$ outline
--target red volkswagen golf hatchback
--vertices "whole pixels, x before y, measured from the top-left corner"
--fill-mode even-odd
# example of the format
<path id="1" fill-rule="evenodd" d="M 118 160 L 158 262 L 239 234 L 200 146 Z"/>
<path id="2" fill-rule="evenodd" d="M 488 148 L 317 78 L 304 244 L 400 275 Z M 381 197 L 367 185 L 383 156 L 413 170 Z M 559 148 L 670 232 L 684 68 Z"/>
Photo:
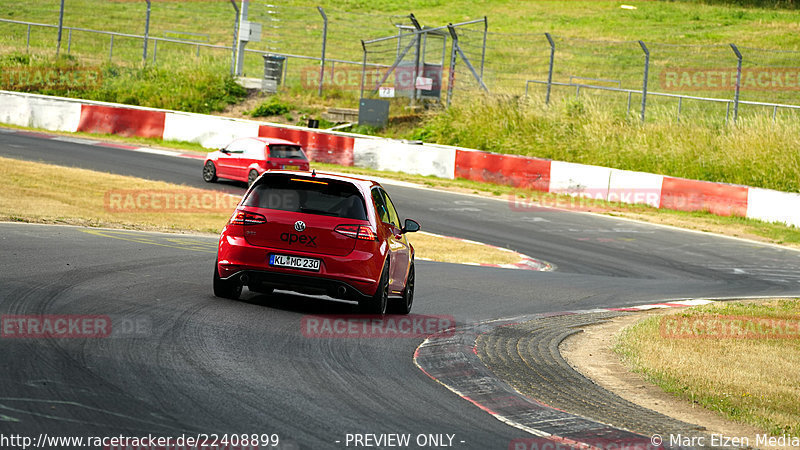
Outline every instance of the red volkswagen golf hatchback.
<path id="1" fill-rule="evenodd" d="M 217 151 L 210 152 L 206 158 L 203 169 L 203 179 L 207 182 L 213 182 L 220 178 L 249 182 L 248 185 L 252 184 L 255 179 L 265 171 L 275 169 L 298 170 L 309 170 L 309 162 L 307 156 L 298 144 L 281 139 L 258 137 L 248 137 L 234 140 L 225 147 Z"/>
<path id="2" fill-rule="evenodd" d="M 409 314 L 413 302 L 415 278 L 414 249 L 404 234 L 421 229 L 416 221 L 407 218 L 402 224 L 391 200 L 381 185 L 374 181 L 342 176 L 294 171 L 270 171 L 258 178 L 246 193 L 220 236 L 213 278 L 214 295 L 237 300 L 244 285 L 253 292 L 271 293 L 274 288 L 312 294 L 323 294 L 336 298 L 359 301 L 361 311 L 374 314 L 396 313 Z"/>

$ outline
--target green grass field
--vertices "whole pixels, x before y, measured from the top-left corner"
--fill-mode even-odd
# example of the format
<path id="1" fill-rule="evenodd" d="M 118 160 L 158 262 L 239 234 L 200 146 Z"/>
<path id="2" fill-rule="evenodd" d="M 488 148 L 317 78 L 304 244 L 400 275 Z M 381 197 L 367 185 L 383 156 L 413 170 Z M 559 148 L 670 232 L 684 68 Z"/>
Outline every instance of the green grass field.
<path id="1" fill-rule="evenodd" d="M 637 9 L 622 9 L 619 1 L 458 1 L 416 0 L 405 2 L 373 1 L 319 1 L 329 17 L 328 58 L 361 61 L 360 40 L 395 34 L 395 24 L 409 22 L 405 16 L 412 11 L 423 25 L 434 26 L 488 17 L 485 75 L 492 97 L 480 94 L 462 62 L 457 65 L 454 104 L 448 111 L 433 110 L 422 114 L 410 113 L 399 100 L 392 103 L 392 121 L 388 129 L 362 131 L 481 149 L 791 191 L 800 191 L 799 114 L 779 109 L 773 124 L 771 108 L 741 105 L 737 127 L 726 121 L 726 105 L 683 100 L 678 119 L 678 100 L 648 96 L 647 124 L 638 123 L 640 96 L 632 95 L 630 114 L 625 94 L 582 91 L 576 101 L 574 89 L 554 88 L 551 106 L 544 106 L 542 86 L 532 86 L 529 99 L 521 98 L 527 79 L 546 79 L 549 48 L 543 32 L 553 32 L 557 46 L 553 80 L 565 82 L 572 76 L 617 80 L 592 83 L 640 89 L 644 59 L 637 40 L 645 40 L 651 52 L 650 90 L 665 90 L 664 71 L 730 69 L 737 64 L 729 43 L 736 42 L 744 55 L 744 70 L 794 67 L 800 55 L 800 39 L 794 2 L 713 2 L 677 1 L 625 2 Z M 246 94 L 228 79 L 230 52 L 184 45 L 161 43 L 155 64 L 151 59 L 156 50 L 151 42 L 147 66 L 141 63 L 142 41 L 128 38 L 116 38 L 111 58 L 109 37 L 74 31 L 68 57 L 55 63 L 55 29 L 31 28 L 31 50 L 26 50 L 26 27 L 0 22 L 0 68 L 65 65 L 102 69 L 102 86 L 88 90 L 44 90 L 45 93 L 199 112 L 219 111 L 242 100 Z M 317 61 L 290 58 L 280 102 L 294 106 L 296 114 L 284 113 L 275 119 L 296 121 L 332 106 L 356 107 L 360 74 L 356 65 L 328 63 L 325 76 L 332 76 L 321 99 L 315 94 Z M 247 48 L 316 56 L 320 50 L 322 22 L 317 9 L 295 0 L 268 7 L 266 1 L 252 0 L 249 19 L 265 24 L 262 39 Z M 234 12 L 230 3 L 217 1 L 153 1 L 150 35 L 190 38 L 214 45 L 231 45 Z M 64 23 L 68 26 L 140 34 L 144 33 L 144 2 L 72 0 L 67 3 Z M 55 24 L 58 19 L 57 2 L 31 0 L 0 11 L 0 18 Z M 786 86 L 770 90 L 742 89 L 741 100 L 800 103 L 799 90 Z M 461 42 L 470 60 L 479 64 L 484 25 L 478 24 L 460 30 Z M 670 92 L 733 99 L 733 89 L 688 89 Z M 248 54 L 244 72 L 259 77 L 263 66 L 260 55 Z M 397 52 L 389 48 L 386 54 L 370 53 L 369 62 L 390 63 Z M 61 54 L 66 53 L 67 39 L 65 35 Z"/>
<path id="2" fill-rule="evenodd" d="M 751 424 L 773 435 L 800 436 L 800 405 L 797 401 L 800 383 L 796 367 L 800 359 L 800 347 L 797 343 L 797 325 L 800 320 L 800 302 L 796 299 L 778 299 L 766 301 L 719 303 L 686 309 L 676 314 L 655 316 L 644 319 L 625 329 L 618 338 L 615 349 L 631 368 L 667 392 L 695 405 L 699 405 L 737 422 Z M 786 327 L 794 333 L 784 331 L 774 327 Z"/>

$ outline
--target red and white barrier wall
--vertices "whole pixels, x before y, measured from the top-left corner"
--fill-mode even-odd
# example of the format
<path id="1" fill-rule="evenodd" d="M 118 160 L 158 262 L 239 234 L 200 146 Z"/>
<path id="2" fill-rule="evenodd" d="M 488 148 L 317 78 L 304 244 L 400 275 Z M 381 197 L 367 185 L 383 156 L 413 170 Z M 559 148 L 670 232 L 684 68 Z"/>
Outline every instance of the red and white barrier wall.
<path id="1" fill-rule="evenodd" d="M 418 145 L 396 140 L 253 121 L 124 105 L 5 91 L 0 91 L 0 122 L 55 131 L 102 133 L 160 138 L 198 143 L 207 148 L 220 148 L 236 137 L 261 136 L 282 138 L 301 143 L 313 161 L 449 178 L 461 178 L 599 199 L 686 211 L 707 211 L 720 215 L 733 215 L 800 226 L 800 194 L 734 185 L 701 181 L 587 165 L 428 144 Z"/>

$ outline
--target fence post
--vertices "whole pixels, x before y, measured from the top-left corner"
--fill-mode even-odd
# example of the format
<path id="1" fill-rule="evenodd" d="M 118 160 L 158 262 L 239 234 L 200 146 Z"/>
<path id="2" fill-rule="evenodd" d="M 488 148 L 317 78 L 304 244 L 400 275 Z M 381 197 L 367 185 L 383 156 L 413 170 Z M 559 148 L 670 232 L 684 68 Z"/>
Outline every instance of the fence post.
<path id="1" fill-rule="evenodd" d="M 360 88 L 360 99 L 365 97 L 364 96 L 365 76 L 366 72 L 366 68 L 367 52 L 365 44 L 363 40 L 361 40 L 361 43 L 363 51 L 362 68 L 362 72 Z"/>
<path id="2" fill-rule="evenodd" d="M 62 37 L 63 26 L 64 4 L 64 0 L 60 1 L 59 23 L 58 27 L 57 44 L 57 49 L 56 56 L 59 56 Z"/>
<path id="3" fill-rule="evenodd" d="M 157 60 L 157 50 L 158 40 L 154 40 L 154 44 L 153 59 L 153 63 L 155 64 Z"/>
<path id="4" fill-rule="evenodd" d="M 26 48 L 26 52 L 29 52 L 30 42 L 31 29 L 31 25 L 29 23 L 27 26 L 27 33 Z"/>
<path id="5" fill-rule="evenodd" d="M 322 45 L 321 54 L 320 71 L 318 91 L 318 95 L 322 97 L 323 89 L 323 83 L 325 66 L 326 50 L 327 37 L 328 21 L 327 17 L 322 7 L 318 6 L 317 8 L 319 12 L 323 19 L 323 26 Z"/>
<path id="6" fill-rule="evenodd" d="M 109 60 L 110 63 L 112 61 L 113 55 L 114 37 L 113 33 L 112 35 L 111 33 L 110 43 Z"/>
<path id="7" fill-rule="evenodd" d="M 421 76 L 420 66 L 422 45 L 422 35 L 418 33 L 423 29 L 415 17 L 413 13 L 408 16 L 417 31 L 416 37 L 414 72 L 412 81 L 414 88 L 412 97 L 410 102 L 412 106 L 415 105 L 419 97 L 419 91 L 416 86 L 416 79 Z"/>
<path id="8" fill-rule="evenodd" d="M 546 104 L 549 105 L 550 97 L 551 95 L 552 79 L 554 62 L 555 44 L 550 33 L 546 32 L 545 35 L 550 45 L 550 56 L 549 63 L 548 78 L 546 96 Z"/>
<path id="9" fill-rule="evenodd" d="M 453 94 L 453 90 L 455 79 L 456 53 L 457 39 L 453 31 L 451 31 L 452 36 L 451 43 L 451 49 L 450 64 L 448 78 L 447 94 L 446 107 L 450 108 L 451 100 Z"/>
<path id="10" fill-rule="evenodd" d="M 68 47 L 67 51 L 68 55 L 70 54 L 71 50 L 71 42 L 72 32 L 72 28 L 68 28 Z"/>
<path id="11" fill-rule="evenodd" d="M 244 72 L 244 66 L 245 48 L 248 41 L 243 41 L 239 40 L 239 36 L 237 36 L 237 59 L 235 71 L 235 75 L 242 76 Z M 240 17 L 239 21 L 240 27 L 248 18 L 249 0 L 242 0 L 242 5 L 240 9 Z"/>
<path id="12" fill-rule="evenodd" d="M 735 44 L 731 43 L 730 45 L 732 49 L 736 55 L 738 60 L 737 65 L 737 76 L 735 89 L 734 104 L 734 108 L 733 121 L 735 125 L 738 118 L 738 111 L 740 90 L 742 70 L 742 55 Z"/>
<path id="13" fill-rule="evenodd" d="M 632 92 L 630 91 L 628 91 L 627 106 L 627 112 L 626 117 L 630 115 L 631 106 Z"/>
<path id="14" fill-rule="evenodd" d="M 151 0 L 146 0 L 147 4 L 146 13 L 146 18 L 144 38 L 143 49 L 143 56 L 142 61 L 146 64 L 147 58 L 147 53 L 149 34 L 149 29 L 151 9 Z"/>
<path id="15" fill-rule="evenodd" d="M 484 69 L 486 49 L 487 38 L 488 28 L 488 20 L 487 16 L 484 16 L 484 28 L 482 48 L 481 63 L 481 67 L 480 71 L 481 79 L 482 81 L 484 78 Z"/>
<path id="16" fill-rule="evenodd" d="M 231 3 L 235 11 L 235 17 L 233 31 L 233 41 L 231 49 L 232 53 L 232 58 L 231 62 L 230 75 L 233 76 L 235 75 L 236 53 L 239 23 L 239 16 L 240 12 L 235 0 L 230 0 Z"/>
<path id="17" fill-rule="evenodd" d="M 641 114 L 641 122 L 644 123 L 645 121 L 646 101 L 649 70 L 649 65 L 650 53 L 647 47 L 643 41 L 639 40 L 638 42 L 642 49 L 645 55 L 645 61 L 643 81 L 642 95 Z"/>

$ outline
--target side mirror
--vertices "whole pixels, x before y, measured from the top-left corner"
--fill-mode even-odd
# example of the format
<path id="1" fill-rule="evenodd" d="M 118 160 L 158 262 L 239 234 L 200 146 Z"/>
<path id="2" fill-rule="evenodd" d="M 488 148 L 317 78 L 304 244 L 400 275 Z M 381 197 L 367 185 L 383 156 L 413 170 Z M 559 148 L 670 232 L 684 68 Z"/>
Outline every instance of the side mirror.
<path id="1" fill-rule="evenodd" d="M 224 154 L 230 154 L 230 152 L 225 148 L 220 148 L 219 151 Z"/>
<path id="2" fill-rule="evenodd" d="M 419 223 L 412 219 L 405 219 L 404 226 L 401 233 L 415 232 L 420 230 L 421 228 Z"/>

